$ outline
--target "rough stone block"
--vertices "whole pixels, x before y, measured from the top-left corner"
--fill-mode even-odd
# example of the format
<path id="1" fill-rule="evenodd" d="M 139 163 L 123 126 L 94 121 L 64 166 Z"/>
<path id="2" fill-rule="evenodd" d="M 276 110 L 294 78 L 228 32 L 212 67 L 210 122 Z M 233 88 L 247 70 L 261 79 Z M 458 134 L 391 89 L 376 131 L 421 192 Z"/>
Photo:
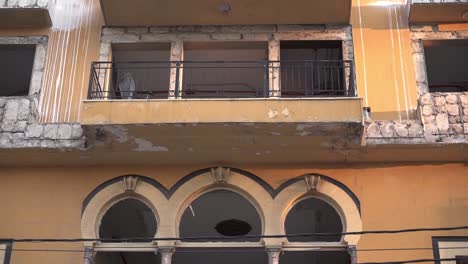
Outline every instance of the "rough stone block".
<path id="1" fill-rule="evenodd" d="M 468 107 L 464 107 L 463 110 L 463 115 L 468 115 Z"/>
<path id="2" fill-rule="evenodd" d="M 395 128 L 393 122 L 384 122 L 381 127 L 381 132 L 384 138 L 385 137 L 394 137 L 395 135 L 394 130 L 395 132 Z"/>
<path id="3" fill-rule="evenodd" d="M 218 34 L 213 34 L 211 35 L 211 39 L 216 40 L 221 40 L 225 41 L 234 40 L 240 40 L 241 38 L 241 34 L 239 33 L 222 33 Z"/>
<path id="4" fill-rule="evenodd" d="M 395 129 L 395 133 L 400 137 L 407 137 L 409 134 L 407 126 L 401 123 L 397 123 L 394 125 Z"/>
<path id="5" fill-rule="evenodd" d="M 128 27 L 127 29 L 127 33 L 131 33 L 142 34 L 147 33 L 149 32 L 149 28 L 147 27 Z"/>
<path id="6" fill-rule="evenodd" d="M 26 143 L 26 147 L 31 148 L 37 148 L 41 147 L 41 145 L 42 141 L 38 139 L 35 139 L 31 140 L 27 140 Z"/>
<path id="7" fill-rule="evenodd" d="M 468 123 L 464 123 L 466 124 L 463 124 L 464 129 L 464 133 L 467 134 L 468 134 Z"/>
<path id="8" fill-rule="evenodd" d="M 438 129 L 440 133 L 444 133 L 448 132 L 449 128 L 449 123 L 447 114 L 438 114 L 436 117 L 436 124 Z"/>
<path id="9" fill-rule="evenodd" d="M 421 137 L 424 133 L 423 128 L 419 123 L 413 122 L 408 128 L 408 133 L 409 137 Z"/>
<path id="10" fill-rule="evenodd" d="M 423 118 L 424 124 L 433 124 L 435 122 L 435 118 L 432 114 L 431 116 L 424 116 Z"/>
<path id="11" fill-rule="evenodd" d="M 442 106 L 446 104 L 446 101 L 444 96 L 436 96 L 438 97 L 434 97 L 434 102 L 436 106 Z"/>
<path id="12" fill-rule="evenodd" d="M 422 112 L 423 116 L 431 116 L 432 114 L 432 106 L 430 105 L 424 105 L 422 108 Z"/>
<path id="13" fill-rule="evenodd" d="M 44 128 L 44 138 L 49 139 L 57 139 L 58 127 L 58 125 L 56 124 L 46 124 Z"/>
<path id="14" fill-rule="evenodd" d="M 38 6 L 42 8 L 48 7 L 50 4 L 50 0 L 38 0 L 37 3 Z"/>
<path id="15" fill-rule="evenodd" d="M 462 118 L 459 116 L 449 116 L 449 122 L 450 124 L 461 123 Z"/>
<path id="16" fill-rule="evenodd" d="M 83 129 L 80 124 L 76 124 L 72 125 L 72 133 L 71 138 L 73 139 L 77 139 L 83 137 L 84 134 Z"/>
<path id="17" fill-rule="evenodd" d="M 378 137 L 382 137 L 382 135 L 380 133 L 380 129 L 379 124 L 375 123 L 371 123 L 366 129 L 367 135 L 367 137 L 371 137 L 373 138 Z"/>
<path id="18" fill-rule="evenodd" d="M 463 94 L 465 95 L 460 96 L 460 100 L 462 104 L 463 107 L 468 107 L 468 96 L 467 94 Z"/>
<path id="19" fill-rule="evenodd" d="M 30 112 L 30 100 L 28 99 L 21 99 L 19 102 L 17 119 L 20 120 L 26 120 L 29 118 Z"/>
<path id="20" fill-rule="evenodd" d="M 25 129 L 26 131 L 27 121 L 18 121 L 15 125 L 14 131 L 17 132 L 23 132 L 24 134 Z"/>
<path id="21" fill-rule="evenodd" d="M 56 146 L 55 141 L 53 140 L 42 140 L 41 143 L 41 148 L 55 148 Z"/>
<path id="22" fill-rule="evenodd" d="M 150 27 L 149 32 L 152 33 L 168 33 L 170 32 L 170 28 L 168 27 L 163 26 L 159 26 L 157 27 Z"/>
<path id="23" fill-rule="evenodd" d="M 43 126 L 39 124 L 30 124 L 26 129 L 26 130 L 25 134 L 27 138 L 39 138 L 41 137 L 44 130 Z"/>
<path id="24" fill-rule="evenodd" d="M 72 135 L 72 125 L 66 124 L 61 124 L 58 126 L 57 135 L 57 139 L 65 140 L 66 139 L 71 139 Z"/>
<path id="25" fill-rule="evenodd" d="M 15 123 L 17 119 L 18 113 L 19 104 L 19 100 L 8 100 L 5 107 L 4 113 L 3 120 L 7 122 Z"/>
<path id="26" fill-rule="evenodd" d="M 427 137 L 427 135 L 432 136 L 438 135 L 439 134 L 438 127 L 436 125 L 432 124 L 428 124 L 424 126 L 424 133 Z"/>
<path id="27" fill-rule="evenodd" d="M 436 113 L 443 114 L 447 113 L 447 109 L 446 105 L 439 105 L 441 106 L 436 106 L 435 109 L 436 109 Z"/>
<path id="28" fill-rule="evenodd" d="M 3 133 L 1 134 L 0 135 L 0 145 L 3 147 L 11 147 L 10 145 L 12 141 L 12 134 L 10 133 Z"/>
<path id="29" fill-rule="evenodd" d="M 446 96 L 446 102 L 449 104 L 457 104 L 458 100 L 457 96 L 454 94 L 450 94 Z"/>
<path id="30" fill-rule="evenodd" d="M 123 27 L 104 27 L 102 30 L 102 35 L 120 35 L 125 33 L 125 28 Z"/>
<path id="31" fill-rule="evenodd" d="M 0 98 L 0 108 L 2 108 L 6 105 L 7 99 L 3 98 Z"/>
<path id="32" fill-rule="evenodd" d="M 450 131 L 455 134 L 462 134 L 464 133 L 463 130 L 464 132 L 463 125 L 461 124 L 452 124 L 454 125 L 450 125 Z"/>
<path id="33" fill-rule="evenodd" d="M 457 104 L 448 104 L 447 106 L 446 104 L 447 112 L 452 116 L 456 116 L 460 114 L 459 107 Z"/>
<path id="34" fill-rule="evenodd" d="M 464 115 L 462 119 L 464 123 L 468 123 L 468 115 Z"/>

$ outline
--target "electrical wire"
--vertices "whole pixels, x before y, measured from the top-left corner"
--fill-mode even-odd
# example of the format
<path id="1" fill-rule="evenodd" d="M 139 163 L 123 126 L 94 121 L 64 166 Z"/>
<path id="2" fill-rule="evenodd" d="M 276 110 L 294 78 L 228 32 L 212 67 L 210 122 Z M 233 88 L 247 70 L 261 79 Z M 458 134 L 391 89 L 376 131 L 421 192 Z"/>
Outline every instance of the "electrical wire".
<path id="1" fill-rule="evenodd" d="M 468 230 L 468 226 L 459 226 L 455 227 L 422 228 L 392 230 L 376 230 L 353 232 L 329 233 L 307 233 L 297 234 L 275 235 L 250 235 L 227 237 L 173 237 L 151 238 L 121 238 L 117 239 L 107 238 L 35 238 L 9 239 L 9 241 L 18 243 L 41 242 L 55 243 L 56 242 L 107 242 L 134 243 L 143 242 L 166 241 L 233 241 L 241 239 L 251 239 L 256 238 L 260 239 L 265 238 L 293 238 L 322 236 L 335 236 L 358 235 L 381 234 L 390 234 L 411 233 L 418 232 L 441 231 Z"/>

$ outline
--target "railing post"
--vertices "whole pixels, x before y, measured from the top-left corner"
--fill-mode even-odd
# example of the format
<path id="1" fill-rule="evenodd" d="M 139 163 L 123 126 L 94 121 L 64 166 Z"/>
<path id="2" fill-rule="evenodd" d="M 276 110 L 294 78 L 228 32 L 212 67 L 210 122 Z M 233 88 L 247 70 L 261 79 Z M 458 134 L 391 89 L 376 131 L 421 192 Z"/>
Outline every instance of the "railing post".
<path id="1" fill-rule="evenodd" d="M 181 86 L 180 82 L 181 66 L 181 62 L 176 62 L 175 67 L 176 74 L 175 81 L 174 98 L 177 99 L 180 95 L 180 86 Z"/>
<path id="2" fill-rule="evenodd" d="M 268 98 L 269 96 L 269 62 L 267 61 L 265 61 L 263 66 L 264 68 L 264 72 L 263 89 L 264 97 Z"/>
<path id="3" fill-rule="evenodd" d="M 94 72 L 94 67 L 95 63 L 94 61 L 91 65 L 90 70 L 89 83 L 88 90 L 87 99 L 94 99 L 96 98 L 92 98 L 92 94 L 94 89 L 93 85 L 94 77 L 95 79 Z"/>

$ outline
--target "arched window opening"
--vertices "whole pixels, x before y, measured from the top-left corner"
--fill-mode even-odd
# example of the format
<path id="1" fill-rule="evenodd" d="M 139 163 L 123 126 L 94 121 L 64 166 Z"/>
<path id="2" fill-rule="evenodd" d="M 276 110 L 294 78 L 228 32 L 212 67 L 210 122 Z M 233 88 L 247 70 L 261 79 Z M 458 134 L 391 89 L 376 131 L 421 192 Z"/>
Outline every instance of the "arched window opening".
<path id="1" fill-rule="evenodd" d="M 137 238 L 153 238 L 157 229 L 157 221 L 153 211 L 144 203 L 136 199 L 129 198 L 118 202 L 111 207 L 103 216 L 99 229 L 99 237 L 102 239 L 114 239 Z"/>
<path id="2" fill-rule="evenodd" d="M 161 259 L 160 254 L 155 254 L 155 252 L 98 252 L 95 257 L 95 264 L 161 264 Z"/>
<path id="3" fill-rule="evenodd" d="M 287 215 L 285 222 L 286 235 L 316 233 L 342 233 L 343 229 L 341 218 L 337 211 L 328 203 L 321 199 L 315 197 L 311 197 L 300 201 L 293 206 Z M 290 237 L 287 239 L 291 242 L 340 242 L 342 236 L 338 235 L 332 236 L 304 236 Z"/>
<path id="4" fill-rule="evenodd" d="M 237 236 L 258 236 L 262 234 L 262 226 L 261 219 L 255 207 L 249 201 L 239 194 L 228 190 L 215 190 L 202 195 L 190 204 L 183 213 L 180 223 L 179 229 L 181 238 L 198 237 L 208 237 L 212 238 L 225 237 L 231 237 L 232 239 L 207 239 L 203 241 L 244 242 L 253 242 L 260 241 L 260 238 L 246 238 Z M 187 239 L 183 239 L 184 242 L 196 242 L 193 240 Z M 195 241 L 200 243 L 200 240 Z"/>

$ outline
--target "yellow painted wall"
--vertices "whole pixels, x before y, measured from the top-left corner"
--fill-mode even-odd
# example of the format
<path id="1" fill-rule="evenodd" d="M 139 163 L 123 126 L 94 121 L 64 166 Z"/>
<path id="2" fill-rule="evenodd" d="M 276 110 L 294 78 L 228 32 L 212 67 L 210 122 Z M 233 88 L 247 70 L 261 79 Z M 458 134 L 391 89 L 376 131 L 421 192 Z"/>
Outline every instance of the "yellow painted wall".
<path id="1" fill-rule="evenodd" d="M 305 173 L 320 173 L 331 177 L 343 183 L 357 195 L 361 203 L 363 230 L 397 229 L 423 227 L 458 226 L 468 223 L 468 183 L 466 179 L 468 168 L 463 163 L 450 165 L 399 165 L 377 166 L 356 165 L 348 168 L 332 168 L 328 169 L 310 168 L 264 167 L 260 168 L 248 167 L 241 168 L 257 175 L 265 180 L 275 188 L 287 180 Z M 100 184 L 115 177 L 128 174 L 138 174 L 153 178 L 169 188 L 182 177 L 204 166 L 198 167 L 100 167 L 78 168 L 5 168 L 0 171 L 2 182 L 0 196 L 2 202 L 0 238 L 63 238 L 80 237 L 80 216 L 82 202 L 89 193 Z M 468 235 L 468 231 L 449 231 L 445 232 L 419 233 L 392 235 L 370 235 L 362 236 L 357 249 L 413 247 L 431 247 L 431 236 L 454 235 Z M 11 264 L 47 263 L 51 264 L 74 263 L 82 263 L 82 253 L 46 252 L 14 252 Z M 432 258 L 432 249 L 423 251 L 371 252 L 358 252 L 359 262 L 374 261 L 387 261 L 420 258 Z M 17 244 L 13 248 L 72 249 L 82 250 L 82 244 Z"/>
<path id="2" fill-rule="evenodd" d="M 414 112 L 416 108 L 417 92 L 415 79 L 410 37 L 407 20 L 408 8 L 406 4 L 389 7 L 377 6 L 377 0 L 353 0 L 351 22 L 353 26 L 357 79 L 359 95 L 364 98 L 364 105 L 372 107 L 373 119 L 403 119 L 414 118 Z M 103 20 L 98 0 L 83 0 L 84 8 L 78 27 L 72 30 L 30 30 L 0 31 L 0 35 L 19 35 L 46 34 L 50 35 L 48 55 L 41 101 L 40 105 L 41 121 L 48 122 L 71 122 L 80 120 L 80 112 L 81 100 L 85 99 L 88 86 L 90 61 L 98 60 L 100 31 Z M 467 28 L 461 24 L 458 28 Z"/>

